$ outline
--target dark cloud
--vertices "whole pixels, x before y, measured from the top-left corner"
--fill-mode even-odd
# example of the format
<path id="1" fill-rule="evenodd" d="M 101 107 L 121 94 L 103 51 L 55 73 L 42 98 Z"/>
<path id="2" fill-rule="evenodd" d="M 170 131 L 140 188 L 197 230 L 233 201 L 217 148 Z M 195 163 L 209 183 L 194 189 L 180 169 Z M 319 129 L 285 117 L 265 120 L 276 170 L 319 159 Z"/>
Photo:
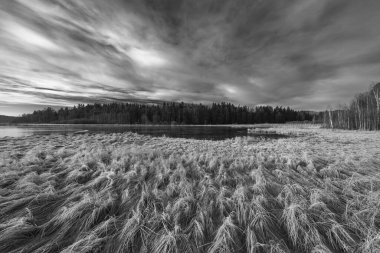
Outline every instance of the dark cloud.
<path id="1" fill-rule="evenodd" d="M 327 106 L 346 102 L 356 93 L 380 78 L 380 35 L 377 28 L 380 19 L 377 13 L 380 3 L 372 0 L 357 1 L 351 0 L 294 0 L 288 1 L 262 0 L 93 0 L 17 0 L 0 2 L 0 38 L 2 42 L 0 47 L 3 63 L 0 67 L 0 113 L 6 113 L 12 105 L 20 111 L 23 103 L 36 108 L 47 105 L 55 106 L 72 105 L 76 103 L 120 101 L 138 101 L 143 102 L 176 101 L 199 102 L 228 101 L 240 104 L 281 104 L 308 109 L 323 109 Z"/>

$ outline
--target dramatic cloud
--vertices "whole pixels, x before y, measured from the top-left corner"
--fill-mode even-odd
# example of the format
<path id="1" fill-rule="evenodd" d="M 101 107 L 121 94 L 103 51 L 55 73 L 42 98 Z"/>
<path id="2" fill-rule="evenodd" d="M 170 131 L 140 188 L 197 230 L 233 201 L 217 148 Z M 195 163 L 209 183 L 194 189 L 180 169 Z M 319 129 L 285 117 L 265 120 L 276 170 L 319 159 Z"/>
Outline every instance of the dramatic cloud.
<path id="1" fill-rule="evenodd" d="M 49 106 L 69 106 L 79 103 L 108 102 L 114 101 L 123 102 L 135 101 L 144 102 L 171 101 L 202 102 L 227 101 L 239 104 L 276 104 L 292 106 L 299 109 L 324 109 L 331 105 L 346 103 L 355 93 L 363 91 L 373 82 L 380 81 L 380 35 L 378 27 L 380 2 L 373 0 L 356 1 L 352 0 L 294 0 L 288 1 L 264 0 L 28 0 L 0 1 L 0 53 L 2 60 L 0 67 L 0 114 L 14 115 Z"/>

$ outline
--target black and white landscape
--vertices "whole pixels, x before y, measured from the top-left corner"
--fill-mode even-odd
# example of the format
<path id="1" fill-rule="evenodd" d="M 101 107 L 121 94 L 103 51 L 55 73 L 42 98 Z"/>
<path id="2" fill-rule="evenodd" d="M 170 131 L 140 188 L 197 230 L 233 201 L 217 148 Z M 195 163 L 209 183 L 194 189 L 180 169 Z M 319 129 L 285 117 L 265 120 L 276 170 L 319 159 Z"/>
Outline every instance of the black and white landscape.
<path id="1" fill-rule="evenodd" d="M 379 0 L 293 0 L 287 1 L 259 0 L 1 0 L 0 7 L 0 253 L 52 252 L 160 252 L 341 253 L 380 253 L 380 63 Z"/>

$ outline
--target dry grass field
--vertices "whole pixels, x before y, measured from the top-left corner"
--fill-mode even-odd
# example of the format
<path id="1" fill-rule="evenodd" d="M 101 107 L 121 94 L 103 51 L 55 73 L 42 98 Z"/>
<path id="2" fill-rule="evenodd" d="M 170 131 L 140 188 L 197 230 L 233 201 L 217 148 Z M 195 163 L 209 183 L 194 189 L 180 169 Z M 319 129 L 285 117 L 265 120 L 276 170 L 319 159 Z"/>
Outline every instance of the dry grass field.
<path id="1" fill-rule="evenodd" d="M 0 139 L 0 252 L 243 252 L 319 252 L 380 252 L 380 133 L 275 126 L 272 130 L 283 133 L 293 133 L 295 137 L 275 140 L 255 139 L 250 137 L 216 141 L 162 138 L 156 138 L 129 133 L 123 134 L 101 134 L 36 136 Z"/>

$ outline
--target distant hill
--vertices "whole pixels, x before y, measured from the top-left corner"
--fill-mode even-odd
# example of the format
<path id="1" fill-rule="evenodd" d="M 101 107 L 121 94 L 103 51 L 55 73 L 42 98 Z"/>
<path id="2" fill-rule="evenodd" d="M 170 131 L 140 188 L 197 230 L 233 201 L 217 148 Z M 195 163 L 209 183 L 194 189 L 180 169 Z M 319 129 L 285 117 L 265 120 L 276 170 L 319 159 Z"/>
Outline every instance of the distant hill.
<path id="1" fill-rule="evenodd" d="M 1 115 L 0 116 L 0 124 L 3 123 L 3 124 L 6 123 L 11 123 L 16 117 Z"/>

